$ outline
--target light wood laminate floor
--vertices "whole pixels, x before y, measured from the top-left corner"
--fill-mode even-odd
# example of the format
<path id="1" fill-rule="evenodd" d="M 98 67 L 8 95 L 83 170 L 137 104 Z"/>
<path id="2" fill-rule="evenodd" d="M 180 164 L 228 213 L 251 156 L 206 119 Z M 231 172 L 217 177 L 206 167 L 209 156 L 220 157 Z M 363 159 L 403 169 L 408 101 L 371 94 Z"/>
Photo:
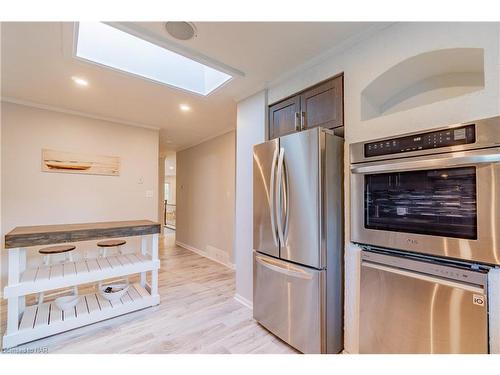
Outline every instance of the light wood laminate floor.
<path id="1" fill-rule="evenodd" d="M 174 234 L 168 234 L 160 243 L 161 268 L 159 274 L 159 291 L 162 299 L 159 306 L 132 313 L 19 346 L 13 351 L 21 351 L 25 349 L 46 348 L 47 353 L 291 353 L 296 353 L 295 350 L 271 334 L 252 319 L 252 311 L 235 300 L 235 275 L 233 271 L 217 263 L 174 245 Z M 6 325 L 6 303 L 2 300 L 2 335 Z"/>

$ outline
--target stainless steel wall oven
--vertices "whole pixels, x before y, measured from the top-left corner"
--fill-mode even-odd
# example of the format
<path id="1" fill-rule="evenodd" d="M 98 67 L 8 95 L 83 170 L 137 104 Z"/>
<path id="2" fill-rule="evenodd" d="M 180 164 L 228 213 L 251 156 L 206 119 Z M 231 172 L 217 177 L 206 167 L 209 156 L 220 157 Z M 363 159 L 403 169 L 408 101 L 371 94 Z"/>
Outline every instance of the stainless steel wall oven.
<path id="1" fill-rule="evenodd" d="M 351 149 L 351 236 L 353 242 L 488 264 L 500 264 L 500 116 L 471 123 L 450 126 L 423 133 L 414 133 L 399 137 L 352 144 Z"/>
<path id="2" fill-rule="evenodd" d="M 431 131 L 355 144 L 351 146 L 351 239 L 362 246 L 360 268 L 360 353 L 488 353 L 488 273 L 493 265 L 500 265 L 500 116 L 474 122 L 445 127 Z"/>
<path id="3" fill-rule="evenodd" d="M 361 251 L 360 304 L 360 332 L 359 349 L 360 353 L 485 353 L 489 353 L 488 330 L 488 269 L 483 267 L 472 268 L 463 262 L 451 261 L 395 251 L 374 249 Z"/>

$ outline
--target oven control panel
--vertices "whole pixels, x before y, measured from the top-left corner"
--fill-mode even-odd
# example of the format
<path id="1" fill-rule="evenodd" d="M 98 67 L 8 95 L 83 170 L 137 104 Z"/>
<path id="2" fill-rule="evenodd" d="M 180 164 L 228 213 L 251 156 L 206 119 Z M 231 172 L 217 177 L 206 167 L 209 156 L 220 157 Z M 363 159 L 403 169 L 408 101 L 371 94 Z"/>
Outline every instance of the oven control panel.
<path id="1" fill-rule="evenodd" d="M 466 126 L 425 133 L 373 142 L 364 145 L 364 151 L 365 157 L 369 157 L 394 154 L 422 150 L 453 146 L 457 145 L 470 144 L 475 142 L 475 126 L 474 124 Z"/>

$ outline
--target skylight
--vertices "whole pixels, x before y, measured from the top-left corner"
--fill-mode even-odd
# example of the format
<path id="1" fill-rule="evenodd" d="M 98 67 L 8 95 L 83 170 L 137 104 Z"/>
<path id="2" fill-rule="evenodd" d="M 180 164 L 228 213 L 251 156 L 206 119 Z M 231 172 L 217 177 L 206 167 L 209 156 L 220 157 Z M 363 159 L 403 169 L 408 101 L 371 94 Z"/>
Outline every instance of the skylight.
<path id="1" fill-rule="evenodd" d="M 76 51 L 76 56 L 80 58 L 157 82 L 203 95 L 207 95 L 233 77 L 232 76 L 135 36 L 103 23 L 97 22 L 79 22 Z"/>

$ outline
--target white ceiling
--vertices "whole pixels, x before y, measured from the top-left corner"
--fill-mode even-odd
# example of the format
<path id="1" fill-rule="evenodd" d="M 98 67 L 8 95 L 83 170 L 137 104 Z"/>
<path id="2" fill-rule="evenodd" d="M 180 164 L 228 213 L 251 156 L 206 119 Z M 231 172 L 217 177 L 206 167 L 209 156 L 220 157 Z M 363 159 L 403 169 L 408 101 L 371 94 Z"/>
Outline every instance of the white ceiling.
<path id="1" fill-rule="evenodd" d="M 127 23 L 125 26 L 146 32 L 149 36 L 183 48 L 189 53 L 202 55 L 244 73 L 210 95 L 205 97 L 189 93 L 102 67 L 74 59 L 70 51 L 72 41 L 67 30 L 71 30 L 72 24 L 56 22 L 21 22 L 7 23 L 2 24 L 2 67 L 2 98 L 84 113 L 93 116 L 130 124 L 160 128 L 160 148 L 178 150 L 235 128 L 236 120 L 236 101 L 265 88 L 268 84 L 326 51 L 353 40 L 377 26 L 375 23 L 341 23 L 331 22 L 303 23 L 281 22 L 195 22 L 199 35 L 193 40 L 182 42 L 172 40 L 164 30 L 164 23 L 158 22 Z M 71 80 L 71 76 L 82 76 L 90 82 L 87 88 L 77 87 Z M 182 102 L 192 107 L 190 112 L 181 112 L 178 107 Z"/>

